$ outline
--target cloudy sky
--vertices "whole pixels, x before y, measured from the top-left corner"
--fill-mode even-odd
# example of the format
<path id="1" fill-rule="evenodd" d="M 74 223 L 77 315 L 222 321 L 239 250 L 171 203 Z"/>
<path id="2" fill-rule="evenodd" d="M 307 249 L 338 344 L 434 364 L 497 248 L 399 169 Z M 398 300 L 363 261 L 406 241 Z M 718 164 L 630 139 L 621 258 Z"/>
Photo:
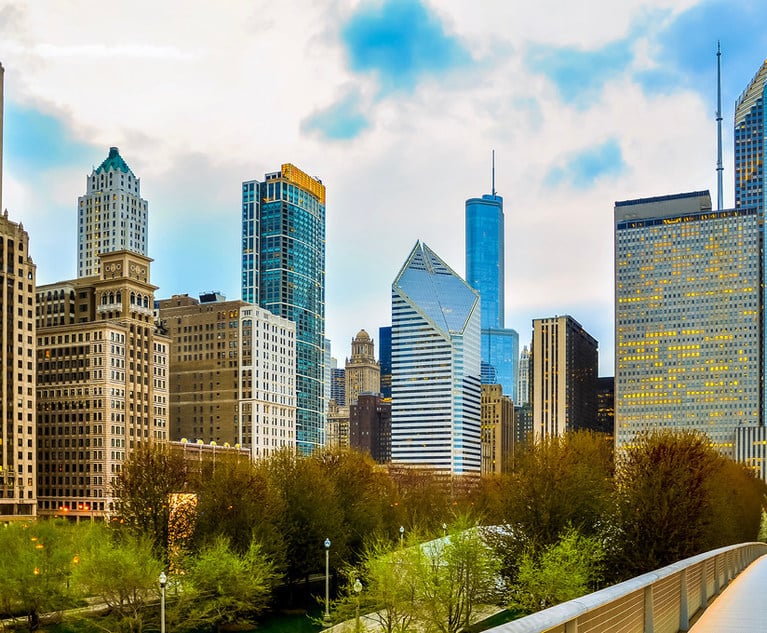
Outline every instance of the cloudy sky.
<path id="1" fill-rule="evenodd" d="M 767 4 L 760 0 L 701 1 L 687 0 L 536 0 L 340 0 L 279 2 L 255 0 L 141 0 L 107 5 L 84 1 L 0 1 L 0 61 L 5 66 L 4 208 L 29 231 L 40 284 L 76 276 L 76 198 L 85 192 L 86 177 L 115 144 L 141 182 L 142 196 L 149 201 L 152 277 L 160 297 L 216 289 L 235 299 L 240 293 L 240 184 L 292 162 L 327 185 L 327 334 L 339 360 L 350 354 L 350 339 L 363 327 L 377 340 L 377 328 L 390 323 L 390 285 L 417 239 L 426 243 L 459 273 L 464 274 L 464 201 L 490 191 L 490 150 L 496 150 L 496 188 L 506 204 L 506 322 L 528 343 L 532 318 L 571 313 L 600 343 L 600 374 L 613 374 L 612 208 L 615 201 L 709 188 L 716 199 L 716 41 L 722 40 L 725 204 L 732 205 L 732 104 L 767 57 Z"/>

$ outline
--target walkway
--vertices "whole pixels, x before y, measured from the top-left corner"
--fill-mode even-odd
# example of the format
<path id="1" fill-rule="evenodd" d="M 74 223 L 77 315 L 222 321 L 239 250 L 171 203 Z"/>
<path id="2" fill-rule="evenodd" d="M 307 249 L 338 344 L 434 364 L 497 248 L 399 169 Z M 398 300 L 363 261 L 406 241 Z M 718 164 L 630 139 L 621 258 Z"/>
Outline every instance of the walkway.
<path id="1" fill-rule="evenodd" d="M 767 630 L 767 554 L 755 561 L 736 577 L 708 607 L 690 630 L 690 633 L 754 633 Z"/>

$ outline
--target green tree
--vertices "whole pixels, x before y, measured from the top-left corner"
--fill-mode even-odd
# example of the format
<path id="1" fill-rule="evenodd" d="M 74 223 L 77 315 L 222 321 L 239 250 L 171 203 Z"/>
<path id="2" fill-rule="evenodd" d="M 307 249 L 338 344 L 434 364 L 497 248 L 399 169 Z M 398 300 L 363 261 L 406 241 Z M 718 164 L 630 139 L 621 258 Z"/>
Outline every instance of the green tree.
<path id="1" fill-rule="evenodd" d="M 263 554 L 260 544 L 254 540 L 245 553 L 241 555 L 232 550 L 225 538 L 219 537 L 211 544 L 205 547 L 189 562 L 183 580 L 183 589 L 175 609 L 175 627 L 197 630 L 201 627 L 218 630 L 225 625 L 234 626 L 253 625 L 256 617 L 264 611 L 269 603 L 273 587 L 277 579 L 274 567 Z"/>
<path id="2" fill-rule="evenodd" d="M 29 524 L 12 523 L 0 530 L 0 590 L 3 610 L 9 613 L 26 615 L 28 630 L 33 631 L 39 629 L 41 614 L 59 612 L 74 605 L 76 600 L 74 588 L 69 582 L 75 559 L 73 526 L 66 525 L 51 521 L 42 521 Z"/>
<path id="3" fill-rule="evenodd" d="M 140 442 L 129 454 L 113 486 L 113 492 L 117 500 L 117 513 L 124 524 L 134 531 L 147 536 L 151 539 L 157 555 L 167 560 L 169 519 L 170 513 L 170 494 L 194 489 L 193 483 L 186 480 L 192 475 L 187 470 L 187 465 L 182 455 L 161 444 Z"/>
<path id="4" fill-rule="evenodd" d="M 481 529 L 467 527 L 460 523 L 451 529 L 448 537 L 427 543 L 415 549 L 417 555 L 413 571 L 416 575 L 416 601 L 418 605 L 418 618 L 421 630 L 445 633 L 457 633 L 477 621 L 476 607 L 481 604 L 495 603 L 498 598 L 499 564 L 491 548 L 484 542 Z"/>
<path id="5" fill-rule="evenodd" d="M 80 546 L 73 581 L 83 588 L 86 595 L 95 597 L 110 609 L 110 617 L 118 630 L 136 633 L 143 630 L 145 609 L 149 602 L 157 599 L 159 591 L 157 580 L 164 564 L 153 554 L 153 542 L 146 536 L 125 532 L 119 533 L 97 524 L 90 527 Z"/>
<path id="6" fill-rule="evenodd" d="M 594 537 L 582 536 L 572 529 L 568 529 L 563 533 L 558 542 L 547 547 L 539 554 L 531 550 L 522 555 L 516 580 L 511 588 L 510 599 L 512 606 L 531 613 L 578 597 L 596 589 L 602 577 L 604 558 L 604 551 L 600 541 Z"/>

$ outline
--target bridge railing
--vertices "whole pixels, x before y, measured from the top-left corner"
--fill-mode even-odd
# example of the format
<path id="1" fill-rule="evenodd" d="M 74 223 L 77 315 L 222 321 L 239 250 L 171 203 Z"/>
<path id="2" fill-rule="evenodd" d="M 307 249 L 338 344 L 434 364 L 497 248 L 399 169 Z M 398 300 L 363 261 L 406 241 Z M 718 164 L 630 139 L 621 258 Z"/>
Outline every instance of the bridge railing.
<path id="1" fill-rule="evenodd" d="M 607 631 L 614 633 L 676 633 L 689 630 L 690 619 L 716 595 L 739 573 L 760 556 L 767 554 L 767 543 L 746 543 L 725 547 L 695 556 L 654 571 L 488 630 L 488 633 L 599 633 Z"/>

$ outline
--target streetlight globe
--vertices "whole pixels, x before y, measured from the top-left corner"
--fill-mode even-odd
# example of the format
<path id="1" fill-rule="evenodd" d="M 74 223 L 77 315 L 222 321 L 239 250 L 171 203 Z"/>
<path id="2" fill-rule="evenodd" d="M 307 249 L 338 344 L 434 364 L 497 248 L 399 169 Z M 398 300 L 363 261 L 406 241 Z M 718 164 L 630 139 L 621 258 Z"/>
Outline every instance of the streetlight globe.
<path id="1" fill-rule="evenodd" d="M 329 538 L 326 538 L 324 542 L 324 547 L 327 549 L 329 549 L 331 545 L 331 542 Z"/>
<path id="2" fill-rule="evenodd" d="M 399 531 L 401 535 L 404 534 L 405 529 L 404 526 L 400 526 Z"/>
<path id="3" fill-rule="evenodd" d="M 161 588 L 165 588 L 167 581 L 167 577 L 164 571 L 162 571 L 159 576 L 159 583 Z"/>
<path id="4" fill-rule="evenodd" d="M 356 594 L 360 593 L 362 589 L 362 584 L 359 579 L 358 577 L 353 584 L 353 588 Z"/>

